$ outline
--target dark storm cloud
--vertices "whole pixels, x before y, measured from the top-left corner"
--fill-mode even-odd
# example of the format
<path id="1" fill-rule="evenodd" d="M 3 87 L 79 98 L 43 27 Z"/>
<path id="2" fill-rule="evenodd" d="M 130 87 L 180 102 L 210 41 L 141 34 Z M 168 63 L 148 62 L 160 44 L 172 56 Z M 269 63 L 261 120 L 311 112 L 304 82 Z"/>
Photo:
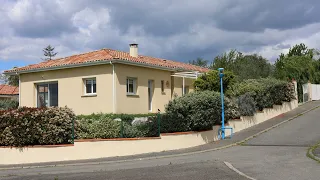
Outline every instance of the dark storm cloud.
<path id="1" fill-rule="evenodd" d="M 61 50 L 79 52 L 104 48 L 111 48 L 125 51 L 129 50 L 128 44 L 136 40 L 139 45 L 139 53 L 147 55 L 182 61 L 187 61 L 201 57 L 211 60 L 217 55 L 229 49 L 236 49 L 243 52 L 264 51 L 271 54 L 270 48 L 275 51 L 286 49 L 292 45 L 288 40 L 297 39 L 303 39 L 315 34 L 319 31 L 319 16 L 320 0 L 314 0 L 196 0 L 80 0 L 69 0 L 65 1 L 57 0 L 48 1 L 38 0 L 21 0 L 18 10 L 0 9 L 0 15 L 6 19 L 0 19 L 0 25 L 4 26 L 5 31 L 0 29 L 0 33 L 5 38 L 1 47 L 13 46 L 0 53 L 0 57 L 12 58 L 12 52 L 20 51 L 17 45 L 21 45 L 23 40 L 28 39 L 28 42 L 40 47 L 50 41 L 61 45 Z M 24 47 L 20 49 L 28 49 Z"/>
<path id="2" fill-rule="evenodd" d="M 52 1 L 25 1 L 23 5 L 13 7 L 7 18 L 9 24 L 17 36 L 35 38 L 52 37 L 56 37 L 64 33 L 71 33 L 77 31 L 77 28 L 74 27 L 71 22 L 72 12 L 67 12 L 69 13 L 64 12 L 61 8 L 56 2 Z"/>

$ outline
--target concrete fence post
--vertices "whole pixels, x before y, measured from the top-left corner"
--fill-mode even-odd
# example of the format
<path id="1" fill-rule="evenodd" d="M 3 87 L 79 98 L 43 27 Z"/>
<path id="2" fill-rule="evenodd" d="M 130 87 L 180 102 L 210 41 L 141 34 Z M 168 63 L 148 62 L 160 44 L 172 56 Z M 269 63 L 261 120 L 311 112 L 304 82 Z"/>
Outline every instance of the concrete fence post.
<path id="1" fill-rule="evenodd" d="M 298 92 L 297 85 L 297 81 L 293 79 L 292 82 L 294 85 L 294 94 L 296 99 L 298 100 Z"/>
<path id="2" fill-rule="evenodd" d="M 308 81 L 308 99 L 309 97 L 308 101 L 312 101 L 312 85 L 310 81 Z"/>

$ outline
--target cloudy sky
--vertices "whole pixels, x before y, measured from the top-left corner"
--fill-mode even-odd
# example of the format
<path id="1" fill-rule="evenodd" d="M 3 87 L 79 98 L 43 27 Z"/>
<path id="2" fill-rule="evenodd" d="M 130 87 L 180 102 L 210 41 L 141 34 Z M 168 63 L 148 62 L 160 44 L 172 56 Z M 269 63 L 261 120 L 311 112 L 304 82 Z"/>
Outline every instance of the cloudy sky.
<path id="1" fill-rule="evenodd" d="M 130 50 L 128 44 L 134 42 L 139 43 L 139 53 L 147 55 L 180 61 L 186 61 L 201 57 L 211 60 L 220 53 L 232 49 L 236 49 L 246 53 L 258 53 L 273 61 L 282 52 L 286 52 L 290 46 L 302 42 L 313 48 L 320 48 L 320 0 L 314 0 L 184 0 L 0 0 L 0 71 L 15 66 L 21 66 L 41 61 L 43 57 L 42 49 L 49 44 L 55 47 L 59 57 L 105 48 L 116 49 L 126 51 Z"/>

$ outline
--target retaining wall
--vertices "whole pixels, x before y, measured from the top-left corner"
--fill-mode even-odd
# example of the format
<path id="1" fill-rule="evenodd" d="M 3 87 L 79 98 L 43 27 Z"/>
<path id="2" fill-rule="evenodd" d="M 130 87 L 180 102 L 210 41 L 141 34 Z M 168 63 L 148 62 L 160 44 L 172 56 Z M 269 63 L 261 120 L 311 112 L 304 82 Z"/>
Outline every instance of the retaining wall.
<path id="1" fill-rule="evenodd" d="M 79 160 L 97 158 L 120 156 L 133 155 L 145 153 L 157 152 L 180 149 L 202 145 L 214 141 L 218 139 L 217 135 L 219 126 L 214 126 L 213 130 L 200 132 L 169 133 L 165 134 L 161 134 L 161 138 L 147 138 L 113 139 L 77 140 L 74 145 L 42 146 L 26 147 L 22 149 L 4 147 L 0 147 L 0 152 L 1 156 L 0 160 L 0 164 L 13 164 L 32 163 L 47 162 L 71 160 Z M 238 132 L 242 130 L 260 123 L 277 116 L 292 110 L 298 107 L 298 102 L 295 100 L 291 102 L 287 102 L 282 105 L 276 105 L 272 108 L 267 108 L 251 117 L 242 117 L 238 120 L 230 120 L 228 125 L 234 128 L 234 132 Z M 227 131 L 226 135 L 230 135 L 229 131 Z"/>

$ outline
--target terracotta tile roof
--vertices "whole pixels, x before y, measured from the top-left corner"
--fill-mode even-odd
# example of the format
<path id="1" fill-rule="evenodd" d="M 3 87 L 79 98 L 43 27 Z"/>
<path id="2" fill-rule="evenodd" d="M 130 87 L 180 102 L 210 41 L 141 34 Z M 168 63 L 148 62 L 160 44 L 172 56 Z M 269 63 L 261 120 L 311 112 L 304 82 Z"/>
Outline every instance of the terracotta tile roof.
<path id="1" fill-rule="evenodd" d="M 108 61 L 112 60 L 116 62 L 118 60 L 124 60 L 138 63 L 142 64 L 146 64 L 160 67 L 164 67 L 174 69 L 181 69 L 189 71 L 207 72 L 209 69 L 185 63 L 169 60 L 158 58 L 140 55 L 137 57 L 133 57 L 127 52 L 120 51 L 109 49 L 102 49 L 99 50 L 71 56 L 53 60 L 45 61 L 39 63 L 26 66 L 5 71 L 6 72 L 17 72 L 27 70 L 35 70 L 44 68 L 59 67 L 63 68 L 63 66 L 71 65 L 82 64 L 93 62 L 104 61 Z"/>
<path id="2" fill-rule="evenodd" d="M 19 88 L 15 86 L 6 85 L 2 84 L 0 84 L 0 95 L 18 95 L 19 93 Z"/>

